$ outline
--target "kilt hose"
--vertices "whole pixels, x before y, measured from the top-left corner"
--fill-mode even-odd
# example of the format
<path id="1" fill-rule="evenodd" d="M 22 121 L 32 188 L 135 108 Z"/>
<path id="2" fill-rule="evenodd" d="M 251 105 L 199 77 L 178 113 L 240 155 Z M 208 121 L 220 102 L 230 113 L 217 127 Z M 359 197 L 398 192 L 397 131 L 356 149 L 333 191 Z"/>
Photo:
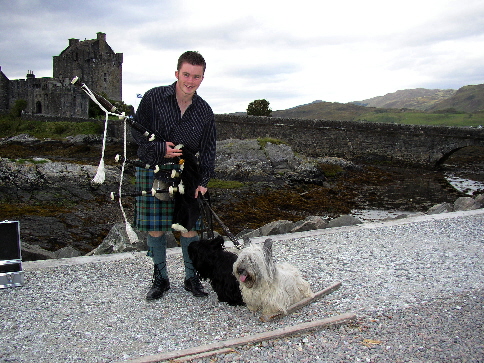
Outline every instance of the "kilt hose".
<path id="1" fill-rule="evenodd" d="M 145 196 L 137 196 L 136 201 L 134 217 L 134 227 L 141 231 L 172 231 L 172 223 L 175 206 L 174 200 L 162 201 L 150 195 Z M 154 170 L 136 167 L 136 182 L 135 186 L 137 192 L 146 191 L 151 191 L 154 179 Z M 161 165 L 160 168 L 165 170 L 178 169 L 179 165 L 168 164 L 166 165 Z M 200 230 L 201 224 L 199 219 L 196 224 L 194 230 Z"/>

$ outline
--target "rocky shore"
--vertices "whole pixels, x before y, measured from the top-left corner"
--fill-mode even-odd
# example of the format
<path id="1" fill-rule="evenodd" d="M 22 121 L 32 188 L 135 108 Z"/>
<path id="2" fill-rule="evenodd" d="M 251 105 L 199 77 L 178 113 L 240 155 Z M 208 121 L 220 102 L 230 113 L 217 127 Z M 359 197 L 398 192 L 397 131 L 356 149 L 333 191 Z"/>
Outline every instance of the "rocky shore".
<path id="1" fill-rule="evenodd" d="M 466 196 L 442 182 L 437 193 L 434 186 L 414 185 L 414 189 L 421 191 L 412 198 L 396 197 L 398 187 L 401 176 L 393 170 L 356 164 L 344 159 L 327 157 L 311 158 L 295 154 L 288 145 L 258 140 L 226 140 L 218 142 L 215 183 L 210 189 L 213 208 L 236 235 L 258 236 L 362 223 L 350 213 L 353 209 L 376 208 L 386 199 L 397 209 L 428 213 L 482 208 L 482 195 Z M 64 140 L 40 140 L 24 134 L 13 138 L 0 140 L 0 220 L 20 220 L 23 260 L 30 260 L 76 256 L 87 254 L 117 252 L 144 249 L 144 236 L 140 234 L 140 242 L 133 245 L 123 240 L 123 219 L 118 203 L 110 200 L 110 192 L 118 190 L 120 168 L 114 161 L 114 155 L 122 152 L 119 141 L 111 140 L 106 151 L 106 182 L 96 186 L 90 181 L 95 174 L 100 155 L 100 138 L 91 136 L 79 136 Z M 123 183 L 123 194 L 133 192 L 133 168 L 128 166 Z M 134 198 L 125 196 L 123 203 L 128 219 L 132 220 Z M 431 177 L 440 178 L 432 171 L 424 171 Z M 130 145 L 129 154 L 134 156 L 134 147 Z M 176 244 L 174 237 L 170 243 Z"/>

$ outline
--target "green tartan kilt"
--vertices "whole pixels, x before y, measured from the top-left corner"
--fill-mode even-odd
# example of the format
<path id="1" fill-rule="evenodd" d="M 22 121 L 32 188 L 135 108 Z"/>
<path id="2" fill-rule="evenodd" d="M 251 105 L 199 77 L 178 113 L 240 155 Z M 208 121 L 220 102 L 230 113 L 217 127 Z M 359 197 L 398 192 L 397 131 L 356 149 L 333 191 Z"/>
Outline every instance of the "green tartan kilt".
<path id="1" fill-rule="evenodd" d="M 136 201 L 134 217 L 134 226 L 141 231 L 171 231 L 173 213 L 174 213 L 175 204 L 174 200 L 162 201 L 150 195 L 145 196 L 137 196 Z M 136 180 L 135 188 L 137 192 L 146 191 L 151 191 L 154 179 L 154 170 L 137 167 L 135 172 Z M 179 168 L 179 165 L 170 164 L 160 166 L 160 169 L 170 170 Z M 200 230 L 200 218 L 196 224 L 194 230 Z"/>

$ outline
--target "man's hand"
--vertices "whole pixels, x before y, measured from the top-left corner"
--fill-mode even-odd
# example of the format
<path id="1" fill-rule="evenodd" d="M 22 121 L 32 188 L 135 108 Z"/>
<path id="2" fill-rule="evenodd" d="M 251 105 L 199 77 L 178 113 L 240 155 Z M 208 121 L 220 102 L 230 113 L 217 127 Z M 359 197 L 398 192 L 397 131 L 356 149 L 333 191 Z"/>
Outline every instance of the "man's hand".
<path id="1" fill-rule="evenodd" d="M 183 152 L 181 149 L 175 149 L 175 144 L 171 142 L 166 142 L 165 145 L 166 145 L 165 158 L 170 158 L 181 157 Z"/>
<path id="2" fill-rule="evenodd" d="M 202 186 L 198 186 L 198 187 L 195 192 L 195 199 L 196 197 L 197 199 L 199 191 L 203 196 L 207 191 L 208 189 Z"/>

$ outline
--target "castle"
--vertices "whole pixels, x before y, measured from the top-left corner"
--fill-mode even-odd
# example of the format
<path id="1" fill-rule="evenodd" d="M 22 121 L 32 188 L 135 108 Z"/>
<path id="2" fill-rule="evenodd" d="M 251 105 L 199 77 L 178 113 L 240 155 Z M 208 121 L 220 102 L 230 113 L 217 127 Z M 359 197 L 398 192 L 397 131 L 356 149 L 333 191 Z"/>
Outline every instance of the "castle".
<path id="1" fill-rule="evenodd" d="M 106 33 L 99 32 L 96 39 L 80 41 L 79 39 L 69 39 L 69 46 L 58 55 L 53 57 L 53 77 L 36 78 L 33 72 L 29 70 L 25 79 L 9 80 L 2 71 L 0 66 L 0 113 L 8 112 L 13 106 L 16 100 L 24 99 L 27 103 L 26 113 L 53 116 L 88 118 L 89 98 L 80 88 L 71 85 L 71 81 L 76 75 L 91 89 L 99 94 L 105 95 L 109 99 L 115 101 L 122 101 L 122 73 L 123 53 L 115 53 L 106 41 Z"/>

